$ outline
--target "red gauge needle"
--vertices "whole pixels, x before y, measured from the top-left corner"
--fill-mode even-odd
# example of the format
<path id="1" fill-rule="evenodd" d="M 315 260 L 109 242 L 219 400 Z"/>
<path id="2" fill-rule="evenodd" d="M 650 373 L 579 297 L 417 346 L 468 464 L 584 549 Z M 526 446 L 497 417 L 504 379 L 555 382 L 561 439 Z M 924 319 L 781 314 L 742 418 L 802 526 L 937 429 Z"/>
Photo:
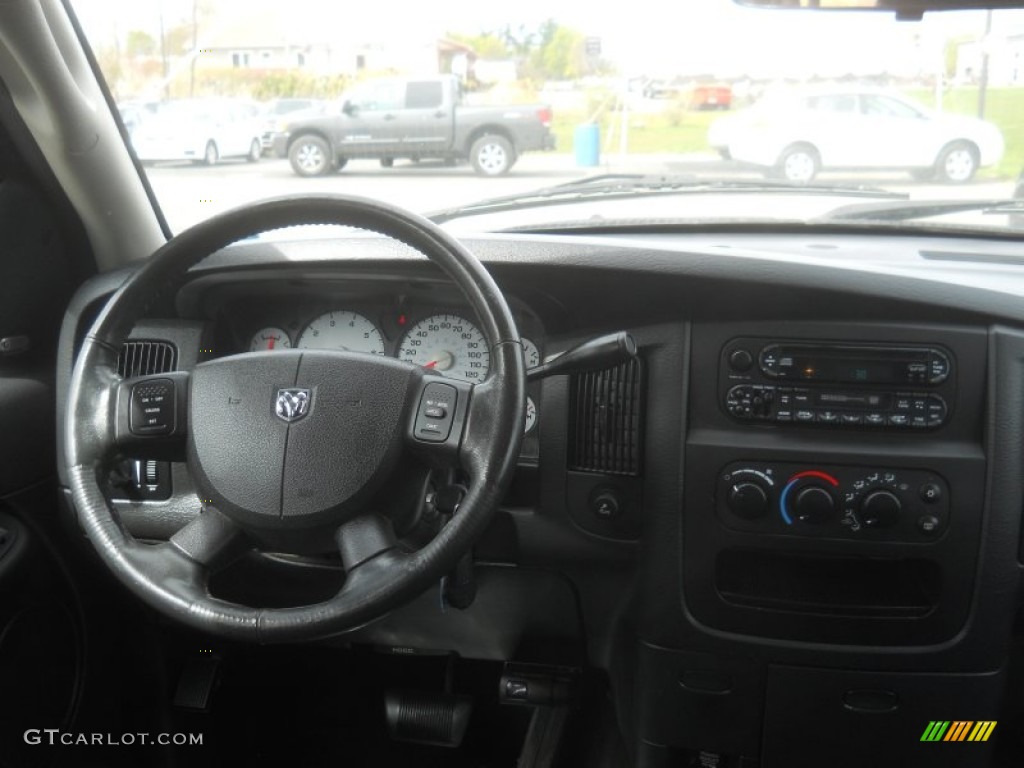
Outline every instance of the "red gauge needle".
<path id="1" fill-rule="evenodd" d="M 432 369 L 433 368 L 438 364 L 439 360 L 434 360 L 424 364 L 424 366 L 423 367 Z"/>
<path id="2" fill-rule="evenodd" d="M 272 336 L 269 340 L 268 346 L 268 350 L 273 350 L 275 345 L 276 339 Z"/>

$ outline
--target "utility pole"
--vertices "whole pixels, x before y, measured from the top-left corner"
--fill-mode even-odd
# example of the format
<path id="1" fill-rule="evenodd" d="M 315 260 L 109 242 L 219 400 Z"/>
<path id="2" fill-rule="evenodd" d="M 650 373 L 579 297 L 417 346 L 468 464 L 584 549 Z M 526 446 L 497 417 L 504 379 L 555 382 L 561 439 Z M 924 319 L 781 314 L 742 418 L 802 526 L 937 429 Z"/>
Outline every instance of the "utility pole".
<path id="1" fill-rule="evenodd" d="M 163 4 L 158 0 L 158 12 L 160 43 L 160 48 L 162 64 L 163 94 L 162 96 L 164 100 L 169 99 L 169 80 L 168 82 L 169 67 L 166 44 L 166 38 L 164 25 Z"/>
<path id="2" fill-rule="evenodd" d="M 192 56 L 190 64 L 190 72 L 189 97 L 194 99 L 196 62 L 198 57 L 198 0 L 193 0 L 192 7 Z"/>
<path id="3" fill-rule="evenodd" d="M 986 13 L 985 33 L 981 41 L 981 51 L 982 55 L 978 99 L 978 111 L 977 116 L 984 119 L 986 104 L 986 99 L 989 75 L 989 49 L 991 45 L 990 37 L 992 26 L 992 20 L 993 12 L 990 8 Z"/>

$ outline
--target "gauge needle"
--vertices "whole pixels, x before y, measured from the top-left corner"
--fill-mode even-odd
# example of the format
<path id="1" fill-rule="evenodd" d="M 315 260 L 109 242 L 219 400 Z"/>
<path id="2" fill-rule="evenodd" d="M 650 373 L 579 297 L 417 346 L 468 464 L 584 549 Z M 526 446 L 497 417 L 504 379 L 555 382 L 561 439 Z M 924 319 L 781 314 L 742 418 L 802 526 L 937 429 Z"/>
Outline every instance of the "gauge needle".
<path id="1" fill-rule="evenodd" d="M 272 336 L 269 338 L 268 349 L 269 350 L 273 350 L 275 346 L 276 338 Z"/>
<path id="2" fill-rule="evenodd" d="M 447 351 L 444 351 L 435 359 L 425 363 L 423 367 L 430 369 L 446 370 L 449 369 L 454 361 L 454 357 L 452 353 Z"/>

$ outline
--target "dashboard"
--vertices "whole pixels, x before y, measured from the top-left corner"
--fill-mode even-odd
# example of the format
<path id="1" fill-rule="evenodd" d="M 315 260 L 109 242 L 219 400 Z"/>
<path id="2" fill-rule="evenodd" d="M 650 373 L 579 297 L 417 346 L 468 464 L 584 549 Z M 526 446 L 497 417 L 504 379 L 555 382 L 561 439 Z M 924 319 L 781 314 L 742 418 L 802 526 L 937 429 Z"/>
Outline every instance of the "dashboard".
<path id="1" fill-rule="evenodd" d="M 598 236 L 491 235 L 466 239 L 507 295 L 532 365 L 604 333 L 628 330 L 639 344 L 639 358 L 632 367 L 545 379 L 528 386 L 534 412 L 512 489 L 475 552 L 480 585 L 472 608 L 438 615 L 435 592 L 343 641 L 453 650 L 471 657 L 514 659 L 531 637 L 578 645 L 611 679 L 621 720 L 639 765 L 671 765 L 705 751 L 775 765 L 919 764 L 920 733 L 935 717 L 995 720 L 1004 689 L 1024 555 L 1020 513 L 1024 505 L 1024 402 L 1018 393 L 1024 370 L 1024 287 L 1014 243 L 948 237 L 778 233 Z M 431 263 L 396 253 L 378 240 L 355 238 L 328 241 L 238 244 L 205 260 L 131 335 L 136 341 L 170 341 L 183 369 L 222 355 L 291 347 L 343 348 L 415 361 L 447 375 L 478 382 L 488 367 L 472 312 Z M 172 466 L 162 500 L 119 498 L 120 519 L 137 535 L 164 539 L 197 512 L 186 468 Z M 305 598 L 330 567 L 290 561 L 254 565 L 240 582 L 267 583 Z M 80 292 L 64 326 L 62 371 L 69 369 L 74 339 L 118 281 L 115 274 L 96 279 Z M 983 765 L 988 745 L 945 755 L 943 765 Z M 885 733 L 886 758 L 867 751 L 876 741 L 857 738 L 867 725 Z"/>

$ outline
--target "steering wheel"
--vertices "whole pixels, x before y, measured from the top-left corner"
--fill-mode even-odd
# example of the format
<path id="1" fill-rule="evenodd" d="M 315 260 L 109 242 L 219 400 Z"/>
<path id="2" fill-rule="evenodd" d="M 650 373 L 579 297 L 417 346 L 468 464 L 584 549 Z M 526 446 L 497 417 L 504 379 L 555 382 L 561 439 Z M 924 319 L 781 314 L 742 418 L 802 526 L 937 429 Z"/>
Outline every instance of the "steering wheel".
<path id="1" fill-rule="evenodd" d="M 65 429 L 65 458 L 73 502 L 86 533 L 104 562 L 129 589 L 159 611 L 203 631 L 264 643 L 316 639 L 361 626 L 415 597 L 453 568 L 487 525 L 512 477 L 522 437 L 525 401 L 525 365 L 521 343 L 507 302 L 481 263 L 455 239 L 427 220 L 383 203 L 355 196 L 280 197 L 218 215 L 174 237 L 128 278 L 108 302 L 82 342 L 71 381 Z M 292 350 L 238 354 L 201 363 L 191 371 L 120 380 L 115 369 L 121 344 L 161 290 L 181 283 L 190 267 L 226 245 L 267 230 L 311 224 L 341 225 L 380 233 L 413 247 L 437 264 L 461 290 L 475 312 L 490 349 L 490 374 L 476 385 L 431 374 L 424 368 L 386 357 L 338 351 Z M 125 531 L 103 492 L 101 480 L 116 459 L 132 455 L 185 457 L 202 503 L 201 512 L 168 541 L 155 544 L 138 541 Z M 251 608 L 210 595 L 208 574 L 248 550 L 300 553 L 325 549 L 338 549 L 347 577 L 338 593 L 324 602 L 299 607 Z M 403 462 L 412 452 L 431 467 L 460 467 L 470 479 L 468 490 L 451 519 L 427 544 L 414 551 L 403 546 L 386 515 L 373 507 L 385 489 L 403 481 Z"/>

